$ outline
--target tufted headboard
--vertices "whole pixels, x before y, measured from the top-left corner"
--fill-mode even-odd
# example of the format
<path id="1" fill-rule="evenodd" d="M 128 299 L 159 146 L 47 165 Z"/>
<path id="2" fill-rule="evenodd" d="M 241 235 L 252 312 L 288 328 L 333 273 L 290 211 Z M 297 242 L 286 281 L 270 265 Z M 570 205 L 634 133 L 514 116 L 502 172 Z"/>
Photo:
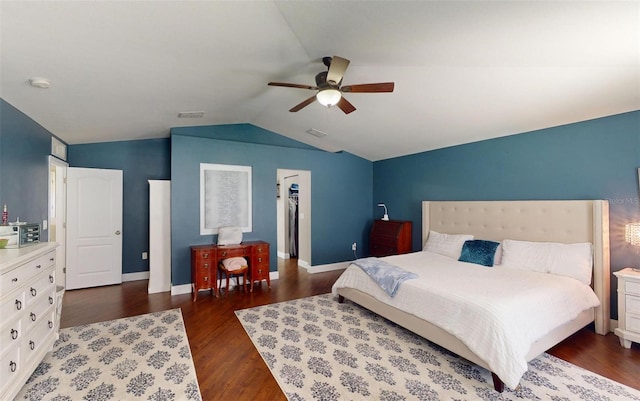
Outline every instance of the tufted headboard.
<path id="1" fill-rule="evenodd" d="M 510 239 L 527 241 L 572 243 L 577 242 L 592 242 L 594 251 L 593 288 L 601 303 L 597 309 L 595 318 L 596 332 L 603 334 L 609 332 L 610 318 L 609 214 L 608 202 L 603 200 L 546 200 L 542 201 L 422 201 L 422 241 L 423 247 L 430 230 L 450 234 L 472 234 L 477 239 L 499 241 Z"/>

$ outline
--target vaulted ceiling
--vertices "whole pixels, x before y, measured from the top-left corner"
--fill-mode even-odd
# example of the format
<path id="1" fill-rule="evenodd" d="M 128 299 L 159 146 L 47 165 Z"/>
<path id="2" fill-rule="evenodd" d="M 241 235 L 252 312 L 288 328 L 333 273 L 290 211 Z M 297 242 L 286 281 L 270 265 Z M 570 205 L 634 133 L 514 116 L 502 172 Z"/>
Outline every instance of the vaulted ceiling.
<path id="1" fill-rule="evenodd" d="M 5 1 L 0 2 L 0 96 L 69 144 L 167 137 L 171 127 L 216 124 L 249 123 L 329 151 L 344 150 L 372 161 L 606 116 L 640 109 L 640 2 L 636 1 L 299 1 Z M 326 108 L 316 102 L 293 114 L 287 110 L 314 94 L 308 90 L 267 86 L 269 80 L 314 85 L 314 75 L 326 69 L 321 59 L 334 54 L 351 60 L 342 84 L 395 81 L 394 93 L 352 93 L 344 95 L 358 110 L 346 116 L 338 107 Z M 51 88 L 41 89 L 28 85 L 31 78 L 48 78 Z M 204 111 L 203 118 L 178 119 L 178 112 Z M 312 128 L 328 134 L 320 139 L 305 132 Z"/>

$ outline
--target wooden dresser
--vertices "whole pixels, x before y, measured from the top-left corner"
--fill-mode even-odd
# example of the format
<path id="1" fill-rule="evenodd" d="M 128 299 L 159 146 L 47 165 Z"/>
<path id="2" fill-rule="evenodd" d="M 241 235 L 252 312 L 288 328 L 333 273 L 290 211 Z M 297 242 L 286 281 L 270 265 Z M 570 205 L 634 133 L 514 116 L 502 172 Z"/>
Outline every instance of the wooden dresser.
<path id="1" fill-rule="evenodd" d="M 249 265 L 249 273 L 251 285 L 251 291 L 253 291 L 253 282 L 266 280 L 270 289 L 270 278 L 269 274 L 270 268 L 270 256 L 269 243 L 262 241 L 245 241 L 240 244 L 234 245 L 219 245 L 215 244 L 191 246 L 191 260 L 192 282 L 193 301 L 197 300 L 198 291 L 212 289 L 212 295 L 218 296 L 218 263 L 225 258 L 236 257 L 245 257 Z"/>
<path id="2" fill-rule="evenodd" d="M 55 325 L 56 317 L 56 286 L 55 273 L 56 257 L 55 250 L 57 243 L 43 243 L 23 248 L 0 250 L 0 367 L 0 400 L 12 400 L 46 354 L 51 350 L 57 337 Z"/>
<path id="3" fill-rule="evenodd" d="M 411 252 L 412 248 L 412 221 L 393 221 L 375 220 L 370 232 L 369 243 L 369 252 L 370 256 L 379 257 Z"/>

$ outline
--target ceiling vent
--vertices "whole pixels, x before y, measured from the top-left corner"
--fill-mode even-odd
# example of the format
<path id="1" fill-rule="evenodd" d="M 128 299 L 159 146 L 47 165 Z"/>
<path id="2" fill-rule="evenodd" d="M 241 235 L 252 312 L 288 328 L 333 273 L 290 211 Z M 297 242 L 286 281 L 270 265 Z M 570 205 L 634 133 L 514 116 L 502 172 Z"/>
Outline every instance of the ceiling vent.
<path id="1" fill-rule="evenodd" d="M 181 112 L 178 114 L 178 118 L 202 118 L 204 114 L 204 112 L 202 111 L 194 111 L 190 112 Z"/>
<path id="2" fill-rule="evenodd" d="M 305 131 L 305 132 L 316 137 L 321 138 L 322 138 L 328 135 L 327 134 L 323 132 L 312 128 Z"/>

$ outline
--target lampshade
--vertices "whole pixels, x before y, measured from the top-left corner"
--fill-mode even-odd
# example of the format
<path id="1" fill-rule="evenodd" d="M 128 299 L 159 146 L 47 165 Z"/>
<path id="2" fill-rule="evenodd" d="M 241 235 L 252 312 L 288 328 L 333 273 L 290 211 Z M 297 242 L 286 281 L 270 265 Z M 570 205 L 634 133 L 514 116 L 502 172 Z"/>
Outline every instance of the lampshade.
<path id="1" fill-rule="evenodd" d="M 625 241 L 630 244 L 636 246 L 640 246 L 640 223 L 630 223 L 625 225 Z"/>
<path id="2" fill-rule="evenodd" d="M 341 97 L 341 92 L 336 89 L 331 88 L 327 89 L 321 90 L 315 95 L 318 102 L 324 106 L 334 106 L 340 101 Z"/>

